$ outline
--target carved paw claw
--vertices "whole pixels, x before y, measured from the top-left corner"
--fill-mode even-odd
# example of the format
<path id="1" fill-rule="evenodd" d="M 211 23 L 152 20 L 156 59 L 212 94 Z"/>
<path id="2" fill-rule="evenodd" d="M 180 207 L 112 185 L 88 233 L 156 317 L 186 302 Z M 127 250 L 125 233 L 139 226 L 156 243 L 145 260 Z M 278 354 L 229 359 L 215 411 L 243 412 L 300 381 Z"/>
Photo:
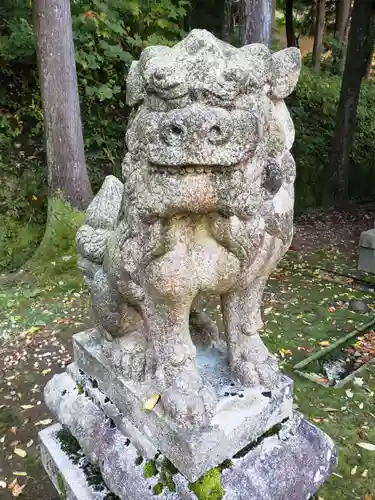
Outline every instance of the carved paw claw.
<path id="1" fill-rule="evenodd" d="M 207 425 L 212 415 L 216 402 L 216 394 L 213 388 L 208 384 L 203 384 L 199 375 L 194 372 L 188 371 L 183 371 L 176 379 L 175 383 L 165 391 L 162 395 L 161 401 L 166 412 L 177 425 L 188 428 L 192 427 L 199 427 Z"/>

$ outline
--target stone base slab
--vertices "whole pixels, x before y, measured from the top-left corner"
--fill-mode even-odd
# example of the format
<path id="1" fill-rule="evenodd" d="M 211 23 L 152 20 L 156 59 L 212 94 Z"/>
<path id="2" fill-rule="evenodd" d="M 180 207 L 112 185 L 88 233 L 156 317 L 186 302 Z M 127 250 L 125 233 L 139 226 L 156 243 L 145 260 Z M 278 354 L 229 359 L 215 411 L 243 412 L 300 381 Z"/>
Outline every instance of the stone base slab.
<path id="1" fill-rule="evenodd" d="M 288 422 L 283 425 L 278 435 L 268 437 L 240 458 L 232 458 L 231 467 L 222 470 L 220 481 L 223 500 L 307 500 L 315 494 L 333 471 L 337 462 L 337 454 L 335 446 L 329 437 L 297 413 Z M 149 500 L 157 498 L 164 500 L 197 500 L 196 494 L 192 491 L 187 479 L 179 473 L 173 475 L 174 492 L 165 487 L 157 497 L 152 490 L 161 480 L 160 472 L 150 479 L 143 478 L 143 465 L 136 465 L 133 460 L 137 453 L 132 445 L 125 448 L 115 429 L 112 434 L 106 436 L 105 453 L 111 450 L 114 454 L 108 459 L 99 460 L 103 476 L 112 492 L 122 500 Z M 40 432 L 42 461 L 54 485 L 65 500 L 104 500 L 109 490 L 97 492 L 88 486 L 84 472 L 70 460 L 68 456 L 62 451 L 56 433 L 61 427 L 58 423 Z M 87 437 L 95 440 L 95 436 Z"/>
<path id="2" fill-rule="evenodd" d="M 107 397 L 126 418 L 130 425 L 146 438 L 151 445 L 162 452 L 189 480 L 194 481 L 207 471 L 255 440 L 275 425 L 292 416 L 292 380 L 280 373 L 278 382 L 272 392 L 261 386 L 253 388 L 242 387 L 230 376 L 225 353 L 215 348 L 207 349 L 197 352 L 197 365 L 204 379 L 209 381 L 216 391 L 218 402 L 214 415 L 207 427 L 187 430 L 176 426 L 165 413 L 161 404 L 157 404 L 153 410 L 146 412 L 143 408 L 144 402 L 158 390 L 149 383 L 137 383 L 123 378 L 115 369 L 103 352 L 102 338 L 94 328 L 80 333 L 73 337 L 75 363 L 81 376 L 79 380 L 73 375 L 85 388 L 94 385 Z"/>

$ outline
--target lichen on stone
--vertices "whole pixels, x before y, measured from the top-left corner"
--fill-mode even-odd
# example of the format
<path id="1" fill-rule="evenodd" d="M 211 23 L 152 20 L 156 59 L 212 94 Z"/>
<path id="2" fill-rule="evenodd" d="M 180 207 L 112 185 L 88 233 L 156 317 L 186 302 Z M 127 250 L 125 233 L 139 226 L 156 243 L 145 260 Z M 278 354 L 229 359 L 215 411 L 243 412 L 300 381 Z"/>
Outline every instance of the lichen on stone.
<path id="1" fill-rule="evenodd" d="M 221 500 L 224 496 L 224 490 L 221 484 L 221 471 L 219 467 L 216 467 L 211 469 L 194 483 L 189 483 L 189 489 L 197 496 L 198 500 Z"/>

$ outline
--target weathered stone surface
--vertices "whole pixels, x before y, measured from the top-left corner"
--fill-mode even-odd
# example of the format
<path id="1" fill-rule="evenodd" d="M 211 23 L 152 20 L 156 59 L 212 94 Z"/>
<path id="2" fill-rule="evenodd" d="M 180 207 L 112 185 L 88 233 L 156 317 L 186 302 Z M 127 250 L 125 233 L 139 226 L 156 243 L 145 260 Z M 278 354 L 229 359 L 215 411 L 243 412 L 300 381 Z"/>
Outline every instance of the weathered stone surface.
<path id="1" fill-rule="evenodd" d="M 358 270 L 375 274 L 375 228 L 367 231 L 362 232 L 360 238 L 360 242 L 358 266 Z"/>
<path id="2" fill-rule="evenodd" d="M 324 433 L 296 413 L 291 421 L 284 424 L 278 435 L 265 438 L 262 442 L 241 457 L 231 459 L 231 466 L 221 473 L 220 482 L 224 493 L 223 500 L 308 500 L 316 493 L 335 468 L 337 460 L 336 450 L 331 440 Z M 101 453 L 99 464 L 104 479 L 111 490 L 123 500 L 139 500 L 156 499 L 152 489 L 161 481 L 160 466 L 163 460 L 162 456 L 156 460 L 157 474 L 149 479 L 143 478 L 144 463 L 136 465 L 137 452 L 131 443 L 127 445 L 121 434 L 115 429 L 109 429 L 108 424 L 102 423 L 99 434 L 90 437 L 96 440 Z M 103 493 L 94 492 L 85 482 L 85 477 L 81 469 L 73 464 L 61 449 L 55 434 L 61 427 L 56 425 L 40 432 L 42 461 L 56 488 L 63 478 L 68 500 L 102 500 Z M 196 500 L 197 497 L 185 477 L 178 473 L 172 476 L 175 491 L 170 491 L 166 486 L 158 497 L 164 500 Z M 113 458 L 108 460 L 108 454 Z"/>
<path id="3" fill-rule="evenodd" d="M 136 106 L 130 120 L 126 138 L 128 152 L 123 163 L 124 186 L 111 178 L 90 205 L 86 225 L 78 232 L 77 243 L 83 258 L 101 266 L 92 277 L 87 264 L 81 266 L 90 290 L 98 329 L 107 340 L 130 337 L 130 342 L 117 340 L 107 346 L 113 350 L 113 363 L 122 369 L 124 379 L 149 380 L 161 396 L 161 405 L 179 427 L 208 426 L 217 404 L 217 396 L 211 384 L 200 375 L 196 363 L 196 349 L 189 330 L 189 319 L 195 298 L 202 293 L 214 293 L 221 296 L 229 363 L 233 378 L 246 387 L 266 386 L 270 390 L 278 379 L 277 364 L 257 334 L 262 325 L 260 305 L 266 279 L 288 247 L 292 237 L 294 162 L 289 150 L 294 140 L 293 124 L 283 100 L 295 87 L 300 69 L 300 53 L 295 47 L 272 54 L 264 45 L 254 44 L 237 49 L 217 39 L 205 30 L 195 30 L 174 47 L 147 47 L 131 68 L 127 82 L 129 105 Z M 128 348 L 137 338 L 141 346 L 137 359 Z M 108 217 L 103 218 L 107 203 L 110 208 Z M 130 367 L 135 358 L 139 370 Z"/>
<path id="4" fill-rule="evenodd" d="M 177 427 L 162 405 L 157 404 L 153 411 L 144 411 L 143 404 L 156 390 L 152 385 L 125 380 L 115 371 L 103 354 L 99 334 L 89 331 L 74 336 L 74 349 L 77 368 L 70 368 L 69 372 L 80 385 L 91 394 L 93 384 L 102 395 L 97 399 L 107 415 L 113 417 L 107 410 L 112 402 L 115 407 L 115 414 L 120 413 L 122 423 L 118 423 L 118 428 L 125 429 L 124 422 L 129 422 L 127 435 L 134 443 L 139 441 L 139 435 L 143 434 L 144 438 L 155 448 L 163 452 L 189 480 L 195 480 L 211 468 L 235 453 L 278 423 L 292 416 L 292 384 L 290 379 L 281 375 L 276 386 L 270 391 L 265 387 L 247 388 L 234 382 L 228 371 L 225 354 L 216 349 L 204 349 L 198 352 L 197 361 L 200 372 L 211 384 L 217 395 L 217 403 L 212 417 L 208 425 L 201 428 Z M 76 417 L 76 410 L 73 403 L 66 397 L 71 393 L 74 398 L 74 388 L 77 384 L 67 376 L 59 375 L 51 380 L 45 390 L 46 403 L 63 424 L 71 419 L 66 414 L 71 406 L 73 412 L 72 419 Z M 102 404 L 107 395 L 107 405 Z M 69 387 L 70 392 L 61 395 Z M 136 428 L 137 434 L 130 431 Z"/>

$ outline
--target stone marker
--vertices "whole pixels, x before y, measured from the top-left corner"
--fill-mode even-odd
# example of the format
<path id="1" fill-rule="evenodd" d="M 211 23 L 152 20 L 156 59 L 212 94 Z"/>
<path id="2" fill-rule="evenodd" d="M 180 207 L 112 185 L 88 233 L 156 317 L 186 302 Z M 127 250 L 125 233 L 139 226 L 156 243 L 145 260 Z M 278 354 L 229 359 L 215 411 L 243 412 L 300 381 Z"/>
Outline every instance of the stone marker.
<path id="1" fill-rule="evenodd" d="M 292 381 L 278 370 L 277 363 L 260 338 L 262 295 L 267 278 L 287 250 L 292 240 L 295 167 L 290 151 L 294 138 L 294 127 L 283 99 L 294 90 L 300 71 L 300 52 L 293 47 L 273 54 L 263 45 L 253 44 L 237 49 L 219 40 L 205 30 L 195 30 L 174 47 L 147 47 L 131 66 L 127 82 L 127 101 L 133 109 L 126 137 L 127 151 L 122 168 L 124 184 L 110 175 L 87 210 L 86 221 L 77 234 L 79 265 L 91 295 L 96 328 L 73 336 L 75 362 L 62 374 L 54 376 L 45 389 L 46 404 L 77 440 L 83 457 L 98 469 L 106 485 L 98 494 L 88 482 L 86 493 L 82 494 L 83 470 L 70 468 L 64 465 L 69 458 L 57 426 L 41 432 L 42 458 L 55 485 L 65 487 L 66 498 L 80 500 L 102 498 L 142 500 L 160 495 L 162 499 L 305 500 L 314 494 L 336 466 L 336 449 L 329 437 L 293 411 Z M 201 293 L 220 296 L 224 327 L 223 334 L 195 304 Z"/>
<path id="2" fill-rule="evenodd" d="M 358 270 L 370 273 L 375 274 L 375 228 L 368 230 L 361 233 L 359 245 L 360 247 L 359 251 Z"/>

